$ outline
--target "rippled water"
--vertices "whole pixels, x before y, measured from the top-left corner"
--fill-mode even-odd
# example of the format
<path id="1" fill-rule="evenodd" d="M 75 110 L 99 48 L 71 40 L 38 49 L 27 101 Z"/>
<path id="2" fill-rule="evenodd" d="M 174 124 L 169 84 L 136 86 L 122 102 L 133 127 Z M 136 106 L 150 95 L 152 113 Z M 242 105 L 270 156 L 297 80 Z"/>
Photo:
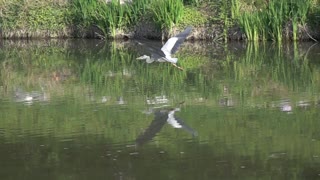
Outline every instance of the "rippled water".
<path id="1" fill-rule="evenodd" d="M 309 43 L 297 44 L 230 44 L 226 46 L 207 42 L 193 43 L 185 43 L 177 55 L 179 59 L 178 64 L 186 70 L 181 71 L 168 63 L 147 63 L 135 59 L 144 52 L 135 42 L 107 42 L 91 40 L 52 40 L 48 41 L 1 41 L 0 57 L 1 67 L 0 76 L 0 179 L 205 179 L 314 179 L 320 177 L 320 126 L 319 115 L 320 69 L 318 57 L 320 46 Z"/>

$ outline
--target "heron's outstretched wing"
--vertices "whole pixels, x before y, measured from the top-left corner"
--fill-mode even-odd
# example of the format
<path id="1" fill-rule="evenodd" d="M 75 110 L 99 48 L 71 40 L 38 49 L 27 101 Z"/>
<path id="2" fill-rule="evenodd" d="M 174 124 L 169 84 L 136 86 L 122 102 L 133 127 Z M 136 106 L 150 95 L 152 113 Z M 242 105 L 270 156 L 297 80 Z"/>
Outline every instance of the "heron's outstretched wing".
<path id="1" fill-rule="evenodd" d="M 184 41 L 189 34 L 191 33 L 192 29 L 192 27 L 187 27 L 184 31 L 173 37 L 169 38 L 167 42 L 165 44 L 161 49 L 166 56 L 170 56 L 176 52 L 180 46 Z"/>
<path id="2" fill-rule="evenodd" d="M 165 54 L 160 50 L 161 48 L 161 42 L 157 41 L 153 41 L 144 39 L 139 39 L 141 40 L 135 40 L 137 44 L 137 46 L 135 48 L 141 53 L 146 55 L 150 55 L 150 57 L 157 60 L 158 59 L 165 56 Z"/>

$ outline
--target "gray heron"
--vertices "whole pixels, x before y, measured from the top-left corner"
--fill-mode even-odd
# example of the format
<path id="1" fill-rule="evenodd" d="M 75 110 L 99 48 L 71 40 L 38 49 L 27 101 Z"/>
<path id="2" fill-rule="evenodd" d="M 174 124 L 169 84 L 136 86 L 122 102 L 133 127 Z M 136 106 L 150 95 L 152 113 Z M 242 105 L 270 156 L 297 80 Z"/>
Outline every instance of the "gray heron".
<path id="1" fill-rule="evenodd" d="M 169 62 L 173 65 L 181 70 L 183 70 L 184 69 L 176 65 L 178 58 L 176 58 L 172 57 L 173 54 L 177 52 L 177 51 L 180 46 L 191 32 L 192 31 L 192 27 L 189 26 L 182 32 L 168 39 L 166 43 L 160 48 L 162 49 L 158 49 L 151 47 L 148 46 L 147 49 L 149 50 L 150 56 L 148 55 L 144 55 L 137 58 L 137 59 L 142 60 L 146 60 L 147 63 L 151 63 L 155 61 L 160 62 Z"/>

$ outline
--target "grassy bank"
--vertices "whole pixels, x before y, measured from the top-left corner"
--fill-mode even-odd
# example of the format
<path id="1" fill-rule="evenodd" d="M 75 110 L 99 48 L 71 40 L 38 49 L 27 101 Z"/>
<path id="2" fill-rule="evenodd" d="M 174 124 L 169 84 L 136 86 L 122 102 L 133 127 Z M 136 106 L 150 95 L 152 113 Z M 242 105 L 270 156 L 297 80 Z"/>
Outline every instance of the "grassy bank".
<path id="1" fill-rule="evenodd" d="M 258 0 L 254 1 L 244 0 L 230 0 L 226 1 L 210 0 L 134 0 L 131 2 L 123 3 L 117 0 L 111 0 L 107 3 L 101 0 L 73 0 L 69 1 L 65 0 L 32 1 L 22 0 L 2 0 L 0 3 L 0 30 L 2 38 L 67 37 L 85 37 L 114 38 L 135 35 L 136 29 L 140 29 L 142 34 L 146 36 L 148 29 L 154 33 L 168 32 L 167 36 L 176 29 L 181 29 L 188 25 L 194 26 L 198 34 L 204 34 L 198 37 L 195 35 L 195 39 L 220 39 L 226 41 L 230 39 L 261 40 L 268 40 L 281 41 L 285 39 L 297 40 L 310 38 L 318 32 L 312 28 L 317 29 L 319 20 L 320 8 L 318 8 L 319 2 L 315 0 L 299 0 L 295 1 L 289 0 L 284 0 L 278 1 L 274 0 L 268 1 Z M 238 37 L 234 38 L 234 34 L 238 34 Z"/>
<path id="2" fill-rule="evenodd" d="M 283 0 L 281 1 L 271 1 L 259 9 L 253 9 L 252 11 L 244 12 L 240 12 L 240 9 L 236 7 L 235 10 L 236 14 L 235 18 L 241 27 L 244 31 L 248 40 L 268 40 L 281 41 L 284 39 L 289 39 L 296 40 L 302 37 L 298 36 L 300 30 L 305 30 L 306 24 L 310 22 L 309 18 L 311 18 L 313 12 L 317 10 L 316 4 L 314 0 L 298 0 L 294 1 L 290 0 Z"/>
<path id="3" fill-rule="evenodd" d="M 6 38 L 17 37 L 25 38 L 40 37 L 60 37 L 66 35 L 68 30 L 68 26 L 72 24 L 70 20 L 72 15 L 71 11 L 70 6 L 66 1 L 56 1 L 52 0 L 48 1 L 38 1 L 16 0 L 9 1 L 5 0 L 1 0 L 0 3 L 0 30 L 2 33 L 2 37 Z"/>

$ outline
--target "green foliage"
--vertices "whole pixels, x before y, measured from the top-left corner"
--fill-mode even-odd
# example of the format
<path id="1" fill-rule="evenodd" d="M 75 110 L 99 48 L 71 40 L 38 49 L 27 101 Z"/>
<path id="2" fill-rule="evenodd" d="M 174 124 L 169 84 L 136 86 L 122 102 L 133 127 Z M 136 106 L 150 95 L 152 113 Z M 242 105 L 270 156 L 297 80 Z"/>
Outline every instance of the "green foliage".
<path id="1" fill-rule="evenodd" d="M 262 27 L 265 25 L 263 19 L 264 18 L 259 15 L 262 13 L 258 13 L 260 14 L 256 16 L 253 16 L 249 13 L 243 13 L 239 18 L 239 22 L 242 26 L 243 29 L 246 35 L 248 40 L 252 40 L 256 41 L 258 40 L 262 40 L 266 39 L 265 29 Z"/>
<path id="2" fill-rule="evenodd" d="M 150 11 L 149 6 L 150 3 L 151 5 L 152 0 L 135 0 L 131 3 L 130 8 L 131 6 L 131 14 L 130 18 L 131 20 L 131 24 L 135 24 L 136 23 L 144 17 L 146 16 L 146 12 L 147 13 Z"/>
<path id="3" fill-rule="evenodd" d="M 190 6 L 186 6 L 185 8 L 184 6 L 184 12 L 178 25 L 182 27 L 190 26 L 190 25 L 195 27 L 203 25 L 207 22 L 207 17 L 195 8 L 194 8 Z"/>
<path id="4" fill-rule="evenodd" d="M 173 26 L 179 22 L 183 14 L 184 7 L 183 4 L 182 0 L 163 0 L 161 1 L 153 1 L 151 8 L 153 13 L 153 18 L 155 22 L 159 27 L 164 28 L 171 30 Z"/>
<path id="5" fill-rule="evenodd" d="M 96 25 L 102 30 L 108 29 L 110 34 L 111 34 L 111 37 L 115 37 L 117 29 L 120 29 L 125 27 L 125 25 L 129 23 L 129 13 L 130 11 L 127 5 L 121 5 L 119 0 L 112 0 L 110 3 L 106 4 L 103 2 L 99 4 L 94 12 L 96 12 L 96 14 L 94 14 L 94 20 L 97 24 Z M 107 35 L 106 32 L 105 35 Z"/>
<path id="6" fill-rule="evenodd" d="M 201 0 L 183 0 L 183 3 L 187 5 L 195 5 L 195 6 L 199 5 Z"/>
<path id="7" fill-rule="evenodd" d="M 26 21 L 27 21 L 30 28 L 35 29 L 46 29 L 53 30 L 51 29 L 57 30 L 62 29 L 65 27 L 66 23 L 65 16 L 66 18 L 66 13 L 67 11 L 63 9 L 59 9 L 54 7 L 46 6 L 48 7 L 35 7 L 29 10 Z"/>
<path id="8" fill-rule="evenodd" d="M 127 9 L 125 5 L 123 6 L 119 3 L 121 1 L 113 0 L 109 3 L 105 3 L 104 1 L 90 0 L 89 1 L 85 0 L 73 0 L 73 5 L 75 12 L 75 18 L 74 22 L 79 22 L 77 23 L 84 25 L 82 26 L 88 27 L 94 25 L 98 27 L 104 32 L 105 37 L 110 33 L 114 37 L 117 28 L 123 28 L 126 23 L 127 19 Z"/>
<path id="9" fill-rule="evenodd" d="M 316 7 L 312 6 L 314 7 L 310 8 L 308 13 L 307 20 L 306 20 L 308 24 L 309 25 L 313 28 L 315 28 L 315 29 L 319 27 L 320 25 L 320 15 L 319 17 L 320 11 L 320 7 L 318 4 Z"/>
<path id="10" fill-rule="evenodd" d="M 127 3 L 121 4 L 119 0 L 112 0 L 107 3 L 105 1 L 93 0 L 73 0 L 74 16 L 74 23 L 78 23 L 85 27 L 88 27 L 94 25 L 98 27 L 103 31 L 105 36 L 115 37 L 117 30 L 120 30 L 134 24 L 139 21 L 140 17 L 144 15 L 147 9 L 147 6 L 150 0 L 137 0 L 132 3 Z"/>
<path id="11" fill-rule="evenodd" d="M 70 27 L 77 26 L 82 30 L 95 26 L 102 30 L 105 36 L 114 37 L 118 31 L 126 30 L 141 21 L 151 20 L 159 27 L 170 31 L 175 26 L 200 26 L 204 24 L 221 26 L 223 31 L 223 35 L 227 41 L 228 29 L 235 24 L 239 24 L 247 36 L 247 40 L 267 40 L 282 41 L 284 33 L 292 35 L 293 40 L 299 40 L 298 33 L 300 25 L 306 24 L 317 27 L 319 23 L 319 3 L 315 0 L 298 0 L 294 1 L 290 0 L 272 0 L 268 1 L 258 0 L 253 1 L 247 0 L 229 0 L 225 1 L 209 0 L 136 0 L 122 4 L 117 0 L 111 0 L 108 3 L 103 0 L 74 0 L 70 1 L 64 0 L 33 1 L 23 0 L 2 0 L 0 3 L 0 28 L 3 33 L 21 32 L 29 36 L 36 32 L 51 33 L 48 31 L 58 32 L 62 32 Z"/>
<path id="12" fill-rule="evenodd" d="M 227 42 L 228 36 L 227 32 L 228 32 L 229 27 L 232 25 L 230 13 L 230 2 L 228 1 L 221 1 L 221 10 L 220 17 L 223 22 L 223 34 L 222 34 L 224 37 L 224 41 Z"/>
<path id="13" fill-rule="evenodd" d="M 240 17 L 240 8 L 241 4 L 239 0 L 231 0 L 231 18 L 235 19 L 236 17 Z"/>
<path id="14" fill-rule="evenodd" d="M 41 2 L 18 0 L 12 1 L 4 1 L 0 10 L 1 14 L 0 15 L 0 28 L 4 30 L 26 29 L 33 30 L 59 30 L 63 29 L 69 21 L 70 15 L 67 5 L 63 6 L 58 6 L 52 1 L 41 1 Z"/>
<path id="15" fill-rule="evenodd" d="M 283 30 L 287 25 L 291 23 L 292 25 L 293 40 L 297 40 L 297 30 L 298 32 L 297 24 L 304 24 L 306 21 L 308 12 L 310 8 L 313 1 L 311 0 L 306 1 L 302 0 L 295 1 L 285 0 L 278 1 L 274 0 L 268 2 L 268 4 L 265 9 L 260 11 L 250 12 L 244 12 L 240 15 L 237 8 L 233 9 L 235 15 L 238 13 L 237 18 L 240 25 L 243 29 L 247 36 L 247 40 L 272 40 L 280 42 L 283 38 Z M 232 1 L 234 7 L 239 5 L 235 5 L 238 1 Z"/>

